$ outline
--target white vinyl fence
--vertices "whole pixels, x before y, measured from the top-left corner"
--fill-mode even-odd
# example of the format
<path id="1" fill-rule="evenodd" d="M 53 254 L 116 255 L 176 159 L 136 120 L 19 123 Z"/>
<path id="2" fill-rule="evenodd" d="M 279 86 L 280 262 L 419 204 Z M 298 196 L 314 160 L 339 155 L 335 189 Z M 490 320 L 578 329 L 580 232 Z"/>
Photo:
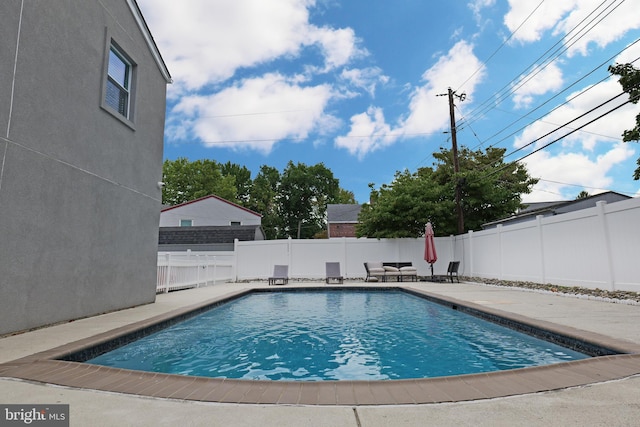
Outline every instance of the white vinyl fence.
<path id="1" fill-rule="evenodd" d="M 640 265 L 637 260 L 640 252 L 640 197 L 610 204 L 599 202 L 596 207 L 550 217 L 538 217 L 532 221 L 454 236 L 435 238 L 438 260 L 434 265 L 434 274 L 445 275 L 449 261 L 461 261 L 459 274 L 463 276 L 501 279 L 615 290 L 640 291 Z M 159 254 L 158 273 L 158 292 L 181 288 L 231 281 L 265 279 L 270 277 L 276 264 L 289 265 L 289 278 L 325 279 L 325 262 L 339 261 L 343 277 L 354 279 L 364 278 L 366 273 L 363 264 L 367 261 L 412 262 L 420 276 L 430 276 L 430 266 L 423 260 L 424 239 L 373 239 L 339 238 L 319 240 L 280 240 L 241 242 L 236 241 L 234 252 L 215 252 Z"/>
<path id="2" fill-rule="evenodd" d="M 459 242 L 457 255 L 463 262 L 463 274 L 470 276 L 547 283 L 566 286 L 580 286 L 594 289 L 621 290 L 640 292 L 640 266 L 638 259 L 640 252 L 640 198 L 613 203 L 598 202 L 596 207 L 549 217 L 537 216 L 536 220 L 458 236 Z"/>

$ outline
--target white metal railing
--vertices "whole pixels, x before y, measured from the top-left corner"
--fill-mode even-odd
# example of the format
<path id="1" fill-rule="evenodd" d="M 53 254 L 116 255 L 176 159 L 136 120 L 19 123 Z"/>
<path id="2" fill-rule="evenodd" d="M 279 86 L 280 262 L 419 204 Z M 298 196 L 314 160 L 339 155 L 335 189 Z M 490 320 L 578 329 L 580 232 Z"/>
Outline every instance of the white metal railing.
<path id="1" fill-rule="evenodd" d="M 157 274 L 157 283 L 156 292 L 161 293 L 181 289 L 203 286 L 230 281 L 234 279 L 234 270 L 235 264 L 233 255 L 225 252 L 208 253 L 187 251 L 182 253 L 170 252 L 164 252 L 158 253 Z"/>

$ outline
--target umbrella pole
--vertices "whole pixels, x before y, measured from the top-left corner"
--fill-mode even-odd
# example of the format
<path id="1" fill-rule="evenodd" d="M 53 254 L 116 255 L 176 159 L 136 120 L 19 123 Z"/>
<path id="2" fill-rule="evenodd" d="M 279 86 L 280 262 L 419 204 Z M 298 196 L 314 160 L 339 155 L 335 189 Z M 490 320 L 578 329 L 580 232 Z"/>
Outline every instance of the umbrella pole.
<path id="1" fill-rule="evenodd" d="M 431 276 L 432 280 L 434 278 L 433 269 L 433 263 L 430 264 L 431 272 Z"/>

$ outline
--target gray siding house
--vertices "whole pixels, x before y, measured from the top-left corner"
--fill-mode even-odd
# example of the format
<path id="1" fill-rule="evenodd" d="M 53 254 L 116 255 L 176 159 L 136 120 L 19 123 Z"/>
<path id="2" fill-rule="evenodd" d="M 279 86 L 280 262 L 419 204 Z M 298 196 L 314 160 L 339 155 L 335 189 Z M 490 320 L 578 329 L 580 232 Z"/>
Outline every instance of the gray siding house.
<path id="1" fill-rule="evenodd" d="M 243 241 L 265 240 L 265 235 L 261 225 L 262 215 L 251 210 L 214 195 L 210 195 L 174 206 L 168 206 L 162 209 L 160 216 L 160 224 L 158 246 L 159 251 L 184 251 L 188 250 L 209 251 L 233 251 L 235 239 Z"/>
<path id="2" fill-rule="evenodd" d="M 516 214 L 510 217 L 488 223 L 482 225 L 482 229 L 488 229 L 495 228 L 499 225 L 510 225 L 535 220 L 537 216 L 548 217 L 589 208 L 595 207 L 597 202 L 602 201 L 609 203 L 613 203 L 630 199 L 631 197 L 612 191 L 609 191 L 594 195 L 585 198 L 567 201 L 545 202 L 540 202 L 527 204 Z"/>
<path id="3" fill-rule="evenodd" d="M 0 4 L 0 258 L 0 335 L 152 302 L 155 298 L 157 254 L 157 231 L 161 201 L 161 182 L 166 86 L 172 80 L 135 0 L 65 1 L 3 0 Z"/>

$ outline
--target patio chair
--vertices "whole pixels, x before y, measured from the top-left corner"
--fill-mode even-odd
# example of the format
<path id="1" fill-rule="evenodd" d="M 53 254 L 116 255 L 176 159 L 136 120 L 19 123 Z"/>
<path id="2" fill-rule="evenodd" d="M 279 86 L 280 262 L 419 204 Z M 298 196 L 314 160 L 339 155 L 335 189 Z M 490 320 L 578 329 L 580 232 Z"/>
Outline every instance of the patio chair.
<path id="1" fill-rule="evenodd" d="M 343 284 L 343 276 L 340 275 L 340 262 L 326 262 L 326 283 L 329 284 L 333 280 L 340 284 Z"/>
<path id="2" fill-rule="evenodd" d="M 459 283 L 458 272 L 460 261 L 451 261 L 448 266 L 447 273 L 452 284 L 453 282 L 453 277 L 455 274 L 458 283 Z"/>
<path id="3" fill-rule="evenodd" d="M 381 281 L 386 281 L 386 275 L 384 267 L 382 262 L 364 262 L 364 265 L 367 275 L 365 279 L 366 282 L 371 282 L 380 280 Z"/>
<path id="4" fill-rule="evenodd" d="M 288 265 L 274 265 L 274 271 L 273 276 L 268 279 L 268 285 L 275 285 L 279 284 L 284 285 L 288 284 Z"/>

